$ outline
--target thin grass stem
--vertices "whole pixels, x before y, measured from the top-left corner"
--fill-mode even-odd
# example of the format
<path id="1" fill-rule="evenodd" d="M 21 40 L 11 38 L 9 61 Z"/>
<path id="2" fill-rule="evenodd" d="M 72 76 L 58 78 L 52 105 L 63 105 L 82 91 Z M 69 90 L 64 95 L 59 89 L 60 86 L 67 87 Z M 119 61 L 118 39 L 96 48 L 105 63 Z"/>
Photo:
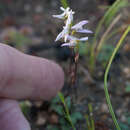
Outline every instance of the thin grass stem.
<path id="1" fill-rule="evenodd" d="M 100 41 L 99 42 L 98 46 L 96 50 L 96 56 L 97 56 L 102 48 L 104 42 L 108 34 L 114 26 L 120 19 L 121 18 L 121 14 L 119 14 L 113 21 L 103 35 Z"/>
<path id="2" fill-rule="evenodd" d="M 97 37 L 101 29 L 103 24 L 107 18 L 111 13 L 114 9 L 115 7 L 116 9 L 117 5 L 123 0 L 116 0 L 114 4 L 109 8 L 105 14 L 101 19 L 99 22 L 98 26 L 97 26 L 93 40 L 93 42 L 90 53 L 89 65 L 90 63 L 89 67 L 91 72 L 93 71 L 95 63 L 95 51 L 97 44 Z"/>
<path id="3" fill-rule="evenodd" d="M 69 110 L 66 104 L 65 99 L 62 93 L 59 92 L 58 95 L 61 101 L 64 106 L 65 110 L 65 116 L 68 121 L 73 129 L 73 130 L 77 130 L 76 129 L 73 123 L 70 115 Z"/>
<path id="4" fill-rule="evenodd" d="M 130 26 L 128 26 L 128 27 L 122 36 L 117 44 L 115 49 L 114 50 L 110 59 L 107 67 L 105 72 L 104 81 L 104 89 L 106 98 L 110 113 L 112 117 L 114 123 L 117 130 L 121 130 L 116 118 L 115 113 L 114 113 L 112 105 L 110 99 L 109 93 L 107 87 L 108 74 L 113 60 L 118 50 L 122 44 L 125 38 L 130 30 Z"/>

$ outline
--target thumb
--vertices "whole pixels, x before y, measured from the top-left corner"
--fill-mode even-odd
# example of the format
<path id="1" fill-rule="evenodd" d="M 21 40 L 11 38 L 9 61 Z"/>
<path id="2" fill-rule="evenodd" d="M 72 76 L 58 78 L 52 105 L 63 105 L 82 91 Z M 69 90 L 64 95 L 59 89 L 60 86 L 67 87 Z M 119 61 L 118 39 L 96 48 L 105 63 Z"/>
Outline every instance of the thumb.
<path id="1" fill-rule="evenodd" d="M 60 66 L 55 63 L 46 59 L 27 55 L 20 52 L 13 48 L 6 45 L 0 44 L 0 97 L 6 98 L 21 99 L 30 99 L 37 100 L 41 99 L 48 100 L 54 96 L 55 96 L 58 91 L 62 88 L 64 81 L 64 74 Z"/>
<path id="2" fill-rule="evenodd" d="M 24 117 L 19 107 L 18 103 L 14 100 L 4 99 L 0 99 L 0 129 L 3 130 L 31 130 L 29 124 L 25 118 Z"/>

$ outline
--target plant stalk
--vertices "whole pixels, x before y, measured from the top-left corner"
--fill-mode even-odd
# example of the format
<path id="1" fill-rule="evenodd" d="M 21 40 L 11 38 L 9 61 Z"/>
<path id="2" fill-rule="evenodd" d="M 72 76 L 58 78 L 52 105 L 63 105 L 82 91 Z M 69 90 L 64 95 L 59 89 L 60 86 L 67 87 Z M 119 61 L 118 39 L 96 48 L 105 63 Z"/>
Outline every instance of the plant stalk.
<path id="1" fill-rule="evenodd" d="M 107 87 L 108 74 L 113 60 L 118 50 L 122 44 L 125 38 L 130 30 L 130 26 L 128 26 L 128 27 L 122 36 L 117 44 L 115 49 L 114 50 L 110 59 L 107 67 L 105 72 L 104 81 L 104 89 L 106 98 L 110 113 L 112 117 L 114 123 L 117 130 L 121 130 L 121 129 L 118 123 L 114 112 L 113 109 L 110 99 L 109 93 Z"/>

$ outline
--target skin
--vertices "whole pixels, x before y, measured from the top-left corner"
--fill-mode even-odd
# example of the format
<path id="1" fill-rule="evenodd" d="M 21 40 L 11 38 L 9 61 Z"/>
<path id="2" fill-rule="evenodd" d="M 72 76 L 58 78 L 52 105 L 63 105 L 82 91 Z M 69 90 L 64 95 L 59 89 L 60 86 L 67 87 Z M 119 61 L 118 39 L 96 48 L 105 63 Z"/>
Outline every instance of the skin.
<path id="1" fill-rule="evenodd" d="M 23 115 L 19 107 L 17 100 L 21 99 L 40 100 L 49 100 L 54 97 L 57 93 L 59 91 L 60 91 L 64 83 L 64 75 L 63 71 L 60 66 L 53 62 L 46 59 L 27 55 L 20 52 L 13 48 L 6 45 L 0 43 L 0 129 L 5 130 L 30 130 L 30 126 L 29 124 Z"/>

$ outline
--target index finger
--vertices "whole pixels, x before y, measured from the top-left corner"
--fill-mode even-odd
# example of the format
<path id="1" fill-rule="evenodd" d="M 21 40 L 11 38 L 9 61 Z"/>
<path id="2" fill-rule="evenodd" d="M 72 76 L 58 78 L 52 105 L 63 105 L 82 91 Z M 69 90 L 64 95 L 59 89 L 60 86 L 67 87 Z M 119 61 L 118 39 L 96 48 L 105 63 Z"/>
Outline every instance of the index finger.
<path id="1" fill-rule="evenodd" d="M 64 74 L 60 66 L 55 63 L 51 61 L 41 58 L 27 55 L 20 52 L 13 48 L 6 45 L 4 45 L 0 43 L 0 97 L 18 99 L 34 99 L 38 100 L 41 99 L 48 100 L 54 96 L 55 96 L 58 91 L 62 88 L 64 81 Z"/>

